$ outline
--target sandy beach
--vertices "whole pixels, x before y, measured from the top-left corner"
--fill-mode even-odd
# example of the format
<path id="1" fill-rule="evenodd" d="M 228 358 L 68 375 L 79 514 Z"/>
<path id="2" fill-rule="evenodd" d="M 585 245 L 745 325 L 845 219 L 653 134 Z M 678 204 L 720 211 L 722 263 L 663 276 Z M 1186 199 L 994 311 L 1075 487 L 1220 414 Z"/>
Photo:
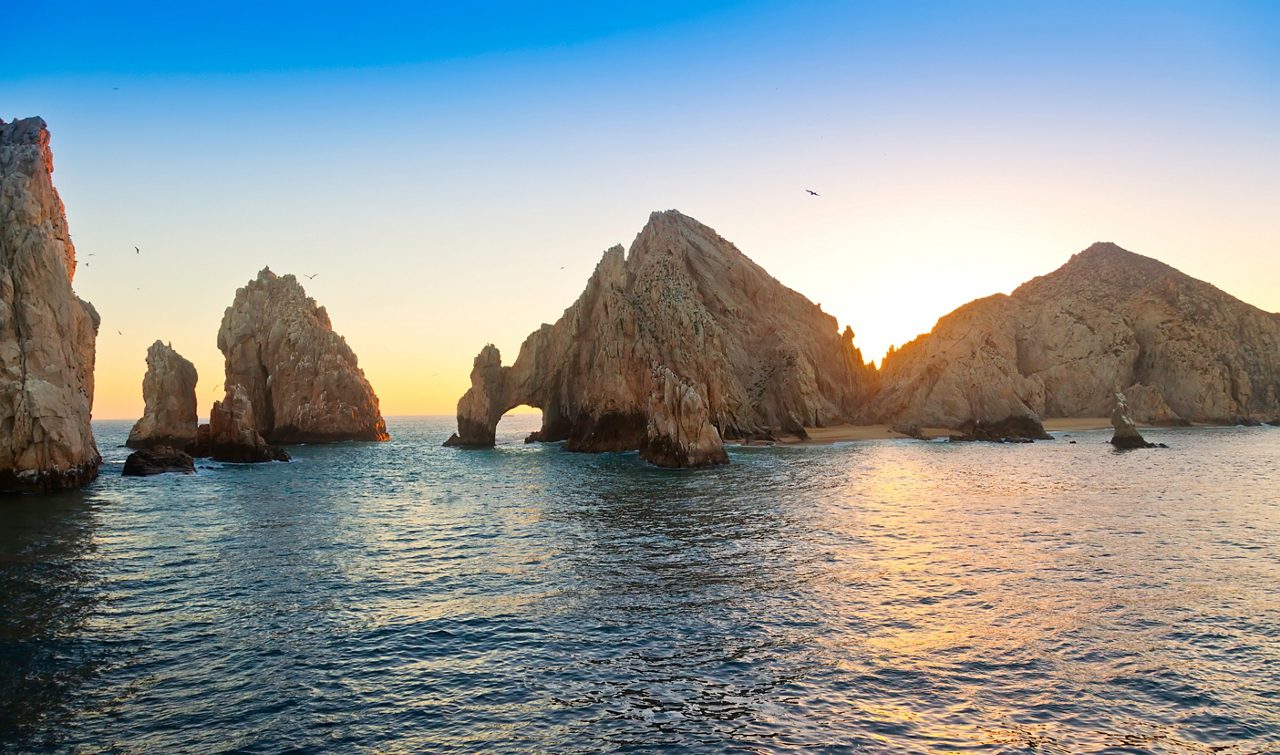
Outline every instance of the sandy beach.
<path id="1" fill-rule="evenodd" d="M 896 431 L 886 424 L 865 425 L 854 425 L 844 424 L 824 427 L 805 427 L 808 439 L 802 439 L 796 436 L 787 436 L 780 438 L 778 442 L 784 444 L 824 444 L 838 442 L 901 439 L 912 437 Z M 1046 432 L 1079 432 L 1104 429 L 1111 427 L 1109 418 L 1104 417 L 1089 417 L 1085 418 L 1056 418 L 1044 420 L 1043 424 Z M 939 427 L 927 427 L 922 430 L 925 439 L 929 439 L 961 434 L 959 430 Z"/>

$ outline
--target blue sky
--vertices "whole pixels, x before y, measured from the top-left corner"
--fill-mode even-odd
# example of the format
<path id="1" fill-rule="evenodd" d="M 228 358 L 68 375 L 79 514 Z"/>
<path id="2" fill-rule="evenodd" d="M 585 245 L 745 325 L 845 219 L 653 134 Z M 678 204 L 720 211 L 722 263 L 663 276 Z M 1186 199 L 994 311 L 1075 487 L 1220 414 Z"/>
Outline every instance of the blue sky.
<path id="1" fill-rule="evenodd" d="M 651 210 L 675 207 L 713 226 L 774 275 L 853 326 L 869 356 L 913 337 L 956 306 L 1053 269 L 1095 240 L 1107 240 L 1163 260 L 1272 312 L 1280 305 L 1280 3 L 775 2 L 395 4 L 249 3 L 173 4 L 41 2 L 10 14 L 0 78 L 0 117 L 43 115 L 53 135 L 59 186 L 79 250 L 96 254 L 75 284 L 105 317 L 99 345 L 99 416 L 128 416 L 139 408 L 144 348 L 160 336 L 196 362 L 211 399 L 220 364 L 213 334 L 233 291 L 267 263 L 279 272 L 320 273 L 308 286 L 355 348 L 391 413 L 450 412 L 479 347 L 492 340 L 510 360 L 525 335 L 573 301 L 604 248 L 631 240 Z M 146 260 L 118 256 L 136 243 L 151 254 Z"/>

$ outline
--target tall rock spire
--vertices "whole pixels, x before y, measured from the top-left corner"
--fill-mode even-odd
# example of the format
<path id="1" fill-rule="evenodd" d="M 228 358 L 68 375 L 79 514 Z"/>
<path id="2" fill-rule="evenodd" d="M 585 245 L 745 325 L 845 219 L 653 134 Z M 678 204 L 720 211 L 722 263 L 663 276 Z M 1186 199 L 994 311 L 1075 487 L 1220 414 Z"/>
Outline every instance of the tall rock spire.
<path id="1" fill-rule="evenodd" d="M 77 264 L 62 202 L 52 182 L 53 163 L 49 133 L 43 119 L 36 117 L 6 123 L 0 119 L 0 491 L 49 491 L 77 487 L 95 479 L 100 461 L 90 424 L 98 314 L 89 303 L 77 298 L 71 286 Z"/>

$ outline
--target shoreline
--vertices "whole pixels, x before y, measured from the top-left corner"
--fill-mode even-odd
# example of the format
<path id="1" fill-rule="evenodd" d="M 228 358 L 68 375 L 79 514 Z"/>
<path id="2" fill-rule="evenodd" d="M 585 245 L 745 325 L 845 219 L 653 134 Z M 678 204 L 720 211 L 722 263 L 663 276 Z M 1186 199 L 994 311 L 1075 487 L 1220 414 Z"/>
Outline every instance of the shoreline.
<path id="1" fill-rule="evenodd" d="M 887 424 L 859 425 L 843 424 L 824 427 L 805 427 L 808 438 L 793 436 L 784 436 L 775 441 L 733 443 L 742 446 L 771 445 L 825 445 L 840 442 L 870 441 L 908 439 L 926 441 L 960 434 L 958 430 L 939 427 L 922 428 L 923 438 L 917 438 L 895 431 Z M 1051 433 L 1064 433 L 1109 430 L 1113 428 L 1109 417 L 1084 417 L 1080 418 L 1053 418 L 1042 421 L 1045 431 Z M 1160 431 L 1167 428 L 1155 425 L 1139 424 L 1140 429 Z M 1193 425 L 1189 427 L 1218 427 L 1218 425 Z"/>

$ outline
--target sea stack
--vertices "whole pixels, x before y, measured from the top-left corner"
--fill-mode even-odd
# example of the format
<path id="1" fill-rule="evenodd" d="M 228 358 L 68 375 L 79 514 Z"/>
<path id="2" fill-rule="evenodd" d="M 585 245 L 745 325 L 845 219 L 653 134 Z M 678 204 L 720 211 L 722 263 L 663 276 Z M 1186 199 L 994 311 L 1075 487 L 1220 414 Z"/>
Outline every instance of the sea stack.
<path id="1" fill-rule="evenodd" d="M 258 276 L 236 292 L 234 303 L 225 312 L 216 341 L 225 358 L 225 386 L 241 385 L 251 406 L 254 429 L 270 444 L 318 443 L 351 440 L 383 441 L 389 439 L 377 398 L 346 341 L 333 330 L 326 310 L 309 297 L 293 275 L 278 276 L 265 267 Z"/>
<path id="2" fill-rule="evenodd" d="M 52 182 L 53 161 L 49 133 L 42 118 L 34 117 L 7 123 L 0 119 L 0 492 L 42 492 L 78 487 L 96 478 L 101 460 L 90 427 L 98 314 L 90 304 L 78 298 L 71 287 L 77 264 L 62 202 Z"/>
<path id="3" fill-rule="evenodd" d="M 290 457 L 285 451 L 269 444 L 259 433 L 254 409 L 248 393 L 241 385 L 234 384 L 226 387 L 224 400 L 214 402 L 211 412 L 208 435 L 208 447 L 198 449 L 197 455 L 210 457 L 217 461 L 240 463 L 256 463 L 272 461 L 289 461 Z"/>
<path id="4" fill-rule="evenodd" d="M 1114 405 L 1111 416 L 1114 433 L 1110 441 L 1111 445 L 1119 449 L 1154 448 L 1155 444 L 1147 442 L 1138 430 L 1135 423 L 1129 415 L 1129 410 L 1125 396 L 1122 392 L 1116 392 L 1114 400 Z"/>
<path id="5" fill-rule="evenodd" d="M 169 345 L 158 340 L 149 347 L 146 358 L 147 368 L 143 381 L 144 415 L 131 429 L 126 444 L 130 448 L 142 449 L 157 446 L 170 446 L 181 449 L 195 440 L 198 420 L 197 413 L 196 384 L 198 377 L 196 369 L 192 363 L 180 355 Z"/>
<path id="6" fill-rule="evenodd" d="M 988 423 L 1011 417 L 1034 433 L 1041 417 L 1105 417 L 1111 412 L 1116 386 L 1122 387 L 1132 419 L 1157 426 L 1196 423 L 1231 424 L 1257 421 L 1280 413 L 1280 314 L 1267 313 L 1154 259 L 1129 252 L 1112 243 L 1100 242 L 1077 254 L 1058 270 L 1023 284 L 1010 295 L 998 295 L 975 301 L 940 319 L 934 329 L 886 356 L 881 369 L 881 389 L 864 417 L 901 425 L 960 427 L 967 422 Z"/>
<path id="7" fill-rule="evenodd" d="M 854 346 L 852 330 L 839 331 L 836 320 L 803 296 L 781 284 L 712 229 L 676 211 L 654 212 L 627 252 L 619 245 L 605 252 L 580 297 L 554 325 L 545 324 L 526 339 L 514 364 L 503 367 L 498 349 L 487 345 L 474 360 L 470 388 L 458 404 L 458 431 L 445 445 L 491 447 L 500 416 L 519 404 L 543 410 L 543 425 L 533 440 L 564 441 L 567 449 L 578 451 L 640 451 L 643 458 L 665 467 L 693 467 L 727 462 L 724 440 L 805 435 L 805 427 L 846 422 L 862 408 L 873 388 L 875 373 Z"/>

